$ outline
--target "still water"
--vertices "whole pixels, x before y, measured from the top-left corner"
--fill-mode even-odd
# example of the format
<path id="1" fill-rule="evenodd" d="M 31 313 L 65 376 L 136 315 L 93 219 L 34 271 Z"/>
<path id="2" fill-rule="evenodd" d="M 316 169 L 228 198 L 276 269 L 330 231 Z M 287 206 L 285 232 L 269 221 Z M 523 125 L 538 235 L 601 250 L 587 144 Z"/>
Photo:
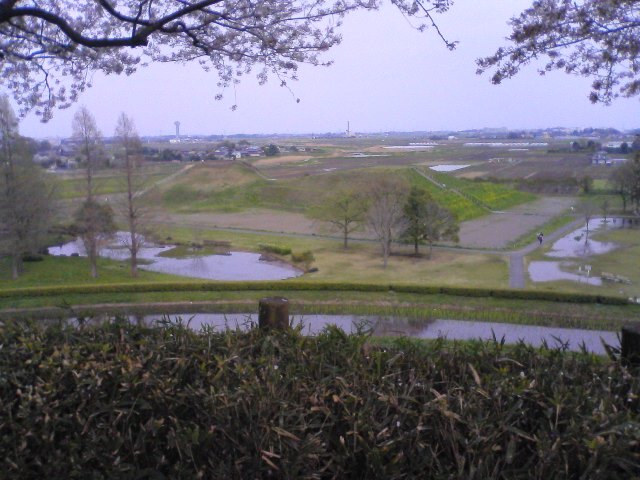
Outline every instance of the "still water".
<path id="1" fill-rule="evenodd" d="M 616 243 L 593 240 L 593 234 L 606 229 L 613 229 L 633 227 L 633 225 L 618 218 L 595 218 L 590 220 L 588 231 L 586 225 L 569 233 L 554 242 L 545 256 L 551 258 L 564 260 L 531 261 L 527 269 L 532 282 L 544 282 L 566 280 L 598 286 L 603 284 L 600 276 L 591 274 L 590 267 L 584 268 L 573 260 L 585 260 L 592 256 L 605 254 L 615 250 L 619 247 Z"/>
<path id="2" fill-rule="evenodd" d="M 283 262 L 262 260 L 261 254 L 246 252 L 231 252 L 227 254 L 195 256 L 184 258 L 175 258 L 159 256 L 164 252 L 171 250 L 175 246 L 157 246 L 145 244 L 138 253 L 138 258 L 143 261 L 138 268 L 152 271 L 203 279 L 231 281 L 250 280 L 278 280 L 300 276 L 304 272 Z M 120 231 L 110 243 L 104 248 L 99 251 L 101 256 L 117 260 L 128 260 L 129 252 L 125 245 L 126 234 Z M 67 256 L 74 255 L 87 256 L 82 242 L 80 239 L 48 249 L 51 255 L 62 255 Z"/>
<path id="3" fill-rule="evenodd" d="M 583 344 L 589 352 L 604 354 L 603 341 L 612 346 L 619 347 L 618 333 L 610 331 L 577 329 L 498 323 L 455 320 L 411 321 L 405 318 L 347 315 L 295 315 L 291 317 L 293 325 L 301 325 L 303 333 L 311 335 L 317 334 L 330 324 L 337 326 L 347 333 L 352 333 L 361 328 L 370 329 L 375 336 L 404 336 L 427 339 L 474 340 L 504 339 L 507 344 L 514 344 L 521 340 L 535 347 L 542 346 L 545 341 L 550 348 L 566 345 L 569 350 L 578 351 Z M 198 331 L 205 326 L 218 330 L 228 328 L 248 329 L 258 321 L 254 314 L 192 314 L 186 313 L 171 315 L 148 315 L 143 318 L 144 322 L 150 324 L 163 320 L 173 320 L 180 319 L 188 324 L 190 328 Z"/>

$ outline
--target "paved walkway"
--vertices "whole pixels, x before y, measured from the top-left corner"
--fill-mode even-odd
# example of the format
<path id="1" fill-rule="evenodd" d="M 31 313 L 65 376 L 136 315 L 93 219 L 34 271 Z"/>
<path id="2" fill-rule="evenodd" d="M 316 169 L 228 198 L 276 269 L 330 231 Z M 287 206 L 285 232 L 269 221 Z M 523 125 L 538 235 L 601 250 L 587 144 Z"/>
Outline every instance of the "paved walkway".
<path id="1" fill-rule="evenodd" d="M 509 258 L 509 287 L 518 289 L 526 287 L 526 278 L 524 266 L 524 257 L 540 246 L 539 241 L 535 240 L 530 244 L 520 250 L 510 253 Z M 545 242 L 557 240 L 569 232 L 584 225 L 584 220 L 578 219 L 563 227 L 555 231 L 545 235 Z"/>

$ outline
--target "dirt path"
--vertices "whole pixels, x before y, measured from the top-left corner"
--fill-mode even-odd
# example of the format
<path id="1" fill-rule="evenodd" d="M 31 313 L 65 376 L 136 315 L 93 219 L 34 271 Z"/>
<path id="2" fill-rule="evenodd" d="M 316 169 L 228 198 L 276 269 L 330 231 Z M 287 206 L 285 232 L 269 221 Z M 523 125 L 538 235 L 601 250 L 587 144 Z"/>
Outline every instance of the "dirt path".
<path id="1" fill-rule="evenodd" d="M 540 246 L 535 238 L 523 249 L 509 253 L 504 251 L 522 236 L 541 228 L 544 224 L 568 209 L 577 202 L 573 197 L 547 197 L 503 212 L 493 212 L 488 215 L 478 219 L 462 223 L 460 231 L 460 241 L 458 246 L 470 252 L 483 253 L 509 256 L 509 288 L 524 288 L 526 284 L 526 273 L 524 265 L 524 257 Z M 292 235 L 304 237 L 338 237 L 323 229 L 322 225 L 309 219 L 302 214 L 257 209 L 239 213 L 207 213 L 187 215 L 166 215 L 162 223 L 185 225 L 204 229 L 211 228 L 252 233 L 270 233 L 280 235 Z M 580 219 L 554 232 L 545 232 L 545 241 L 553 241 L 580 225 Z M 372 241 L 373 237 L 364 233 L 359 234 L 355 241 Z"/>
<path id="2" fill-rule="evenodd" d="M 517 207 L 506 212 L 494 212 L 478 219 L 462 223 L 459 234 L 460 240 L 458 246 L 466 249 L 483 250 L 505 250 L 522 236 L 540 227 L 575 204 L 575 199 L 568 197 L 548 197 Z M 187 226 L 204 229 L 230 229 L 251 232 L 287 234 L 306 236 L 334 236 L 325 226 L 308 218 L 301 213 L 284 212 L 265 209 L 252 209 L 243 212 L 235 213 L 162 214 L 157 220 L 163 223 Z M 361 240 L 372 240 L 373 235 L 364 232 L 354 235 Z"/>
<path id="3" fill-rule="evenodd" d="M 461 223 L 460 232 L 460 245 L 468 248 L 491 249 L 506 249 L 522 236 L 535 230 L 570 208 L 571 206 L 576 204 L 576 199 L 572 197 L 546 197 L 514 208 L 504 212 L 495 212 L 480 218 Z"/>

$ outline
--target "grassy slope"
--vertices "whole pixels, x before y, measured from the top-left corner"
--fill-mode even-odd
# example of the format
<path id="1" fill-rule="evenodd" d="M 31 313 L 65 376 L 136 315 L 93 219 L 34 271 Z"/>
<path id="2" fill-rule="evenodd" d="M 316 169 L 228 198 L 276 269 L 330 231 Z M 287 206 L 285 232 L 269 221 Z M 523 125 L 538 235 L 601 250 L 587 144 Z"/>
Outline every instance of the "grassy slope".
<path id="1" fill-rule="evenodd" d="M 468 199 L 448 190 L 441 189 L 411 170 L 404 168 L 381 168 L 350 171 L 275 181 L 268 181 L 261 178 L 253 171 L 242 165 L 235 165 L 224 168 L 212 165 L 198 165 L 186 174 L 178 178 L 162 190 L 160 199 L 165 207 L 177 212 L 192 213 L 196 212 L 217 211 L 234 212 L 249 208 L 266 208 L 297 212 L 304 211 L 341 186 L 368 186 L 377 178 L 391 174 L 406 178 L 411 184 L 425 188 L 440 202 L 455 213 L 461 221 L 484 215 L 486 211 Z M 526 201 L 532 197 L 499 185 L 483 184 L 459 180 L 458 181 L 483 201 L 496 208 L 502 208 Z"/>
<path id="2" fill-rule="evenodd" d="M 60 199 L 70 199 L 86 196 L 86 181 L 83 170 L 77 170 L 71 172 L 60 174 L 50 175 L 56 186 L 56 197 Z M 100 195 L 109 195 L 126 191 L 126 185 L 123 174 L 117 170 L 110 169 L 106 170 L 98 171 L 94 177 L 94 182 L 95 194 Z M 182 164 L 166 163 L 145 165 L 142 170 L 145 178 L 145 183 L 151 184 L 161 180 L 171 174 L 182 168 Z"/>
<path id="3" fill-rule="evenodd" d="M 0 289 L 17 288 L 51 285 L 92 284 L 124 283 L 128 282 L 172 280 L 184 278 L 174 276 L 144 271 L 140 271 L 138 279 L 131 278 L 129 274 L 129 265 L 125 262 L 118 262 L 102 258 L 98 259 L 98 278 L 94 279 L 90 277 L 90 267 L 87 259 L 79 257 L 64 257 L 46 256 L 42 262 L 30 262 L 24 263 L 24 271 L 18 279 L 14 280 L 10 279 L 10 265 L 8 259 L 0 259 Z"/>

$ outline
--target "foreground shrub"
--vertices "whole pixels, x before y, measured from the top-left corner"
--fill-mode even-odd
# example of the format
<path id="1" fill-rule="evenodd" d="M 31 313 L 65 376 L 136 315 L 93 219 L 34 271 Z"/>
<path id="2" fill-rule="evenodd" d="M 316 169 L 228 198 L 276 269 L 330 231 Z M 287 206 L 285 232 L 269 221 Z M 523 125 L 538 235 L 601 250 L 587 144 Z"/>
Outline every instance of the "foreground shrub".
<path id="1" fill-rule="evenodd" d="M 556 350 L 538 350 L 522 345 L 507 347 L 498 342 L 461 344 L 440 342 L 427 344 L 400 339 L 390 348 L 371 346 L 365 334 L 349 336 L 332 327 L 317 337 L 304 337 L 297 331 L 267 335 L 259 330 L 195 333 L 177 324 L 153 329 L 118 323 L 92 329 L 48 328 L 16 323 L 0 327 L 0 462 L 7 478 L 345 478 L 382 479 L 405 478 L 465 479 L 557 478 L 624 479 L 640 476 L 639 371 L 586 354 L 569 354 Z"/>

